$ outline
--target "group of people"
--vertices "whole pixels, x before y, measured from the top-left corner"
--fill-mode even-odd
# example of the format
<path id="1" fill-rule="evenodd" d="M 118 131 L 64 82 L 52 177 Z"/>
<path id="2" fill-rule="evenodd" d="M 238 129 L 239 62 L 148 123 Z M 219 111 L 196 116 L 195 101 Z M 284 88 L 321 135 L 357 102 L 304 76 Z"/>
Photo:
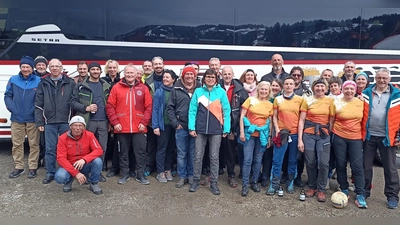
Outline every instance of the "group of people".
<path id="1" fill-rule="evenodd" d="M 385 194 L 387 198 L 387 207 L 393 209 L 398 206 L 399 178 L 396 166 L 396 146 L 400 145 L 398 138 L 400 105 L 400 91 L 390 83 L 390 70 L 379 69 L 375 75 L 375 84 L 369 86 L 369 76 L 363 72 L 356 74 L 354 62 L 345 62 L 342 78 L 333 75 L 333 70 L 327 69 L 312 84 L 310 89 L 304 82 L 304 72 L 301 67 L 294 66 L 288 74 L 283 68 L 284 61 L 282 55 L 274 54 L 271 59 L 272 71 L 258 81 L 256 73 L 251 69 L 245 70 L 239 79 L 234 79 L 233 67 L 225 66 L 222 70 L 219 58 L 211 58 L 207 69 L 200 80 L 197 76 L 201 66 L 196 62 L 187 62 L 179 78 L 174 71 L 165 69 L 163 59 L 157 56 L 143 64 L 141 69 L 129 64 L 123 69 L 124 77 L 120 78 L 118 61 L 108 60 L 104 66 L 105 76 L 100 78 L 103 69 L 96 61 L 89 64 L 80 61 L 77 66 L 78 76 L 71 78 L 63 73 L 61 60 L 53 59 L 48 62 L 42 55 L 34 59 L 28 56 L 21 57 L 19 74 L 10 78 L 5 95 L 6 108 L 11 112 L 12 152 L 16 169 L 8 176 L 13 179 L 24 173 L 23 145 L 26 134 L 30 145 L 28 178 L 36 177 L 37 169 L 43 157 L 47 172 L 42 184 L 48 184 L 54 180 L 63 185 L 63 192 L 71 192 L 74 179 L 83 184 L 87 183 L 95 195 L 103 192 L 97 183 L 119 174 L 118 184 L 125 184 L 132 176 L 143 185 L 149 184 L 148 176 L 155 171 L 157 180 L 161 183 L 173 182 L 174 162 L 178 178 L 175 185 L 178 189 L 189 183 L 189 191 L 194 192 L 209 182 L 211 193 L 219 195 L 218 176 L 224 173 L 226 166 L 229 186 L 235 189 L 238 185 L 237 178 L 242 180 L 241 196 L 249 195 L 249 188 L 255 192 L 261 192 L 260 185 L 267 188 L 266 195 L 274 195 L 282 185 L 291 194 L 295 192 L 295 186 L 304 187 L 302 175 L 306 166 L 308 189 L 305 194 L 310 198 L 316 195 L 318 201 L 325 202 L 327 185 L 335 169 L 341 192 L 349 196 L 349 184 L 347 180 L 347 162 L 349 161 L 356 194 L 355 202 L 359 208 L 367 208 L 366 198 L 370 198 L 373 160 L 378 148 L 382 159 L 385 177 Z M 112 164 L 105 178 L 101 172 L 107 169 L 107 150 L 112 152 Z M 240 171 L 238 177 L 235 172 L 236 161 L 239 162 Z M 60 166 L 56 169 L 56 160 Z"/>

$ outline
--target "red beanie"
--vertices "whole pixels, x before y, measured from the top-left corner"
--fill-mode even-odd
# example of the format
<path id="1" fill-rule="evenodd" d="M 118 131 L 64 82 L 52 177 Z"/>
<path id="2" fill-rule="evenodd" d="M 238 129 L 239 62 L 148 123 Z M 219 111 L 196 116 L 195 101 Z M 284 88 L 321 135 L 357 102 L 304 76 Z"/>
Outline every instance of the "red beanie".
<path id="1" fill-rule="evenodd" d="M 182 80 L 187 72 L 192 72 L 195 76 L 196 74 L 196 73 L 195 69 L 191 66 L 188 66 L 184 68 L 181 75 L 182 78 Z"/>

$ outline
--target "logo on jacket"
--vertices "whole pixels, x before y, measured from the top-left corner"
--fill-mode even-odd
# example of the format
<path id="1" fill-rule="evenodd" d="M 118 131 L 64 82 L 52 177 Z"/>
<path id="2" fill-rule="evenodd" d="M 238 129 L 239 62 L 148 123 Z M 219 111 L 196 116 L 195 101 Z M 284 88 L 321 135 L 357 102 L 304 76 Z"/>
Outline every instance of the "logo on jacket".
<path id="1" fill-rule="evenodd" d="M 136 94 L 139 96 L 141 96 L 143 94 L 142 91 L 138 90 L 137 90 Z"/>

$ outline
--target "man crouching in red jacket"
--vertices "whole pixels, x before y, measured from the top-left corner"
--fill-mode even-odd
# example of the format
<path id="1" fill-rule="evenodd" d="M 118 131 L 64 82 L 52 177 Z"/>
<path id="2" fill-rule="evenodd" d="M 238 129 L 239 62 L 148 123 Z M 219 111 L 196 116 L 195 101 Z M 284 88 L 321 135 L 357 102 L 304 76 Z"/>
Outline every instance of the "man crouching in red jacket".
<path id="1" fill-rule="evenodd" d="M 102 194 L 102 190 L 99 186 L 98 183 L 103 164 L 101 158 L 103 151 L 99 143 L 92 132 L 85 130 L 86 123 L 83 117 L 79 116 L 75 116 L 69 121 L 70 129 L 59 137 L 57 148 L 57 161 L 60 166 L 55 175 L 55 181 L 60 184 L 64 184 L 63 189 L 64 192 L 70 192 L 72 189 L 72 183 L 75 177 L 81 185 L 85 183 L 87 178 L 84 174 L 90 174 L 89 178 L 88 178 L 90 189 L 96 195 Z"/>

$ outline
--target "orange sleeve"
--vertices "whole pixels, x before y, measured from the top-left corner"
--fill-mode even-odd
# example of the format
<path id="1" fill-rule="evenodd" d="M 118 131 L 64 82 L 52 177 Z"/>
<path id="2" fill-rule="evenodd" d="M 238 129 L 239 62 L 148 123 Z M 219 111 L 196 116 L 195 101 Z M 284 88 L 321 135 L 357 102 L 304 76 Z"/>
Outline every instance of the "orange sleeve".
<path id="1" fill-rule="evenodd" d="M 329 112 L 331 113 L 328 115 L 333 116 L 335 116 L 335 110 L 336 112 L 335 108 L 334 101 L 332 97 L 330 100 Z"/>
<path id="2" fill-rule="evenodd" d="M 302 112 L 307 112 L 308 108 L 308 105 L 306 100 L 304 98 L 303 101 L 301 105 L 300 110 Z"/>
<path id="3" fill-rule="evenodd" d="M 278 108 L 277 98 L 275 98 L 274 101 L 273 105 L 273 109 L 278 109 L 279 107 Z"/>
<path id="4" fill-rule="evenodd" d="M 250 99 L 251 97 L 247 98 L 246 100 L 242 105 L 242 107 L 248 110 L 250 106 Z"/>

